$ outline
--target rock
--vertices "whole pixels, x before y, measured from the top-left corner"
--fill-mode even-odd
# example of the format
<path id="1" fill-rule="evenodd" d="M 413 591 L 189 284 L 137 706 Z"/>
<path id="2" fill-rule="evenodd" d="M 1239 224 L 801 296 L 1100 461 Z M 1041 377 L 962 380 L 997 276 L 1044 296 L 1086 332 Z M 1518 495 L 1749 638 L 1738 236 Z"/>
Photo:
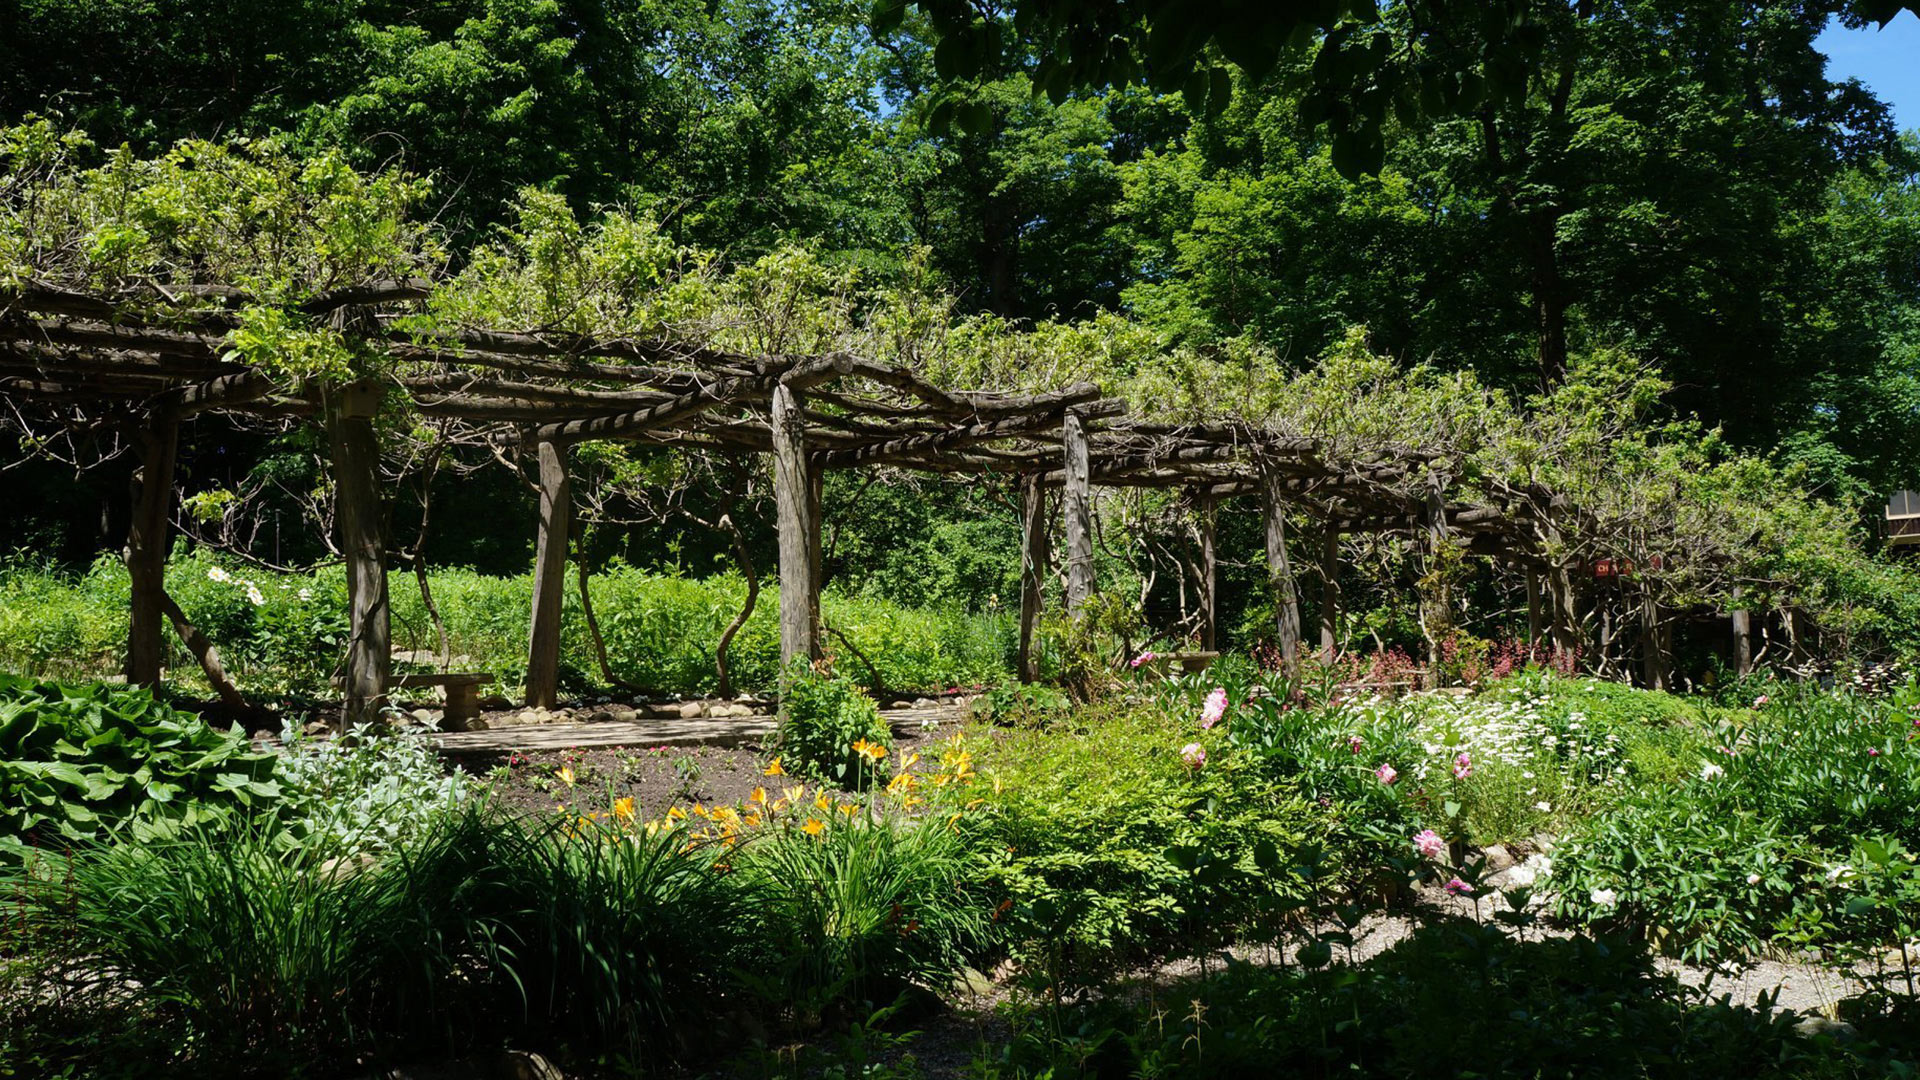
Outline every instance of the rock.
<path id="1" fill-rule="evenodd" d="M 689 719 L 701 717 L 706 709 L 701 702 L 687 702 L 679 706 L 677 714 L 680 718 Z"/>
<path id="2" fill-rule="evenodd" d="M 1530 837 L 1528 842 L 1536 851 L 1545 852 L 1551 852 L 1557 844 L 1557 837 L 1552 834 L 1538 833 Z"/>
<path id="3" fill-rule="evenodd" d="M 413 720 L 424 725 L 430 725 L 436 722 L 438 718 L 434 711 L 426 708 L 418 708 L 411 711 L 410 715 Z"/>
<path id="4" fill-rule="evenodd" d="M 887 707 L 892 710 L 905 710 L 913 708 L 913 702 L 905 700 L 896 700 Z"/>
<path id="5" fill-rule="evenodd" d="M 336 882 L 347 880 L 372 867 L 377 863 L 373 855 L 363 853 L 359 855 L 328 859 L 321 863 L 316 873 L 324 880 Z"/>
<path id="6" fill-rule="evenodd" d="M 1805 1037 L 1827 1036 L 1838 1041 L 1850 1041 L 1858 1036 L 1857 1029 L 1849 1022 L 1813 1014 L 1804 1017 L 1794 1025 L 1795 1032 Z"/>
<path id="7" fill-rule="evenodd" d="M 467 721 L 466 731 L 480 731 L 489 730 L 491 726 L 490 722 L 484 717 L 474 717 Z"/>
<path id="8" fill-rule="evenodd" d="M 623 723 L 633 723 L 638 721 L 640 714 L 636 709 L 623 707 L 612 710 L 610 714 L 613 721 Z"/>
<path id="9" fill-rule="evenodd" d="M 1483 849 L 1482 854 L 1485 868 L 1493 873 L 1507 870 L 1515 866 L 1517 861 L 1506 847 L 1501 844 L 1495 844 Z"/>
<path id="10" fill-rule="evenodd" d="M 955 978 L 953 987 L 955 994 L 986 998 L 994 995 L 998 989 L 987 975 L 970 966 L 965 966 Z"/>
<path id="11" fill-rule="evenodd" d="M 307 723 L 303 728 L 303 733 L 309 736 L 319 736 L 331 733 L 333 727 L 325 721 L 315 720 Z"/>
<path id="12" fill-rule="evenodd" d="M 934 708 L 939 706 L 939 702 L 930 698 L 922 697 L 917 699 L 913 702 L 911 707 L 917 709 Z"/>
<path id="13" fill-rule="evenodd" d="M 536 709 L 524 709 L 515 715 L 516 723 L 522 725 L 532 725 L 542 722 L 541 711 Z"/>
<path id="14" fill-rule="evenodd" d="M 506 1051 L 501 1054 L 492 1072 L 500 1080 L 565 1080 L 564 1074 L 539 1054 L 525 1051 Z"/>
<path id="15" fill-rule="evenodd" d="M 603 723 L 612 721 L 614 717 L 612 712 L 604 710 L 597 710 L 575 718 L 586 723 Z"/>
<path id="16" fill-rule="evenodd" d="M 511 708 L 512 702 L 505 695 L 491 694 L 478 699 L 477 703 L 480 708 L 488 710 L 503 710 Z"/>
<path id="17" fill-rule="evenodd" d="M 647 717 L 658 719 L 676 718 L 681 716 L 681 705 L 677 703 L 656 703 L 645 705 L 643 711 Z"/>

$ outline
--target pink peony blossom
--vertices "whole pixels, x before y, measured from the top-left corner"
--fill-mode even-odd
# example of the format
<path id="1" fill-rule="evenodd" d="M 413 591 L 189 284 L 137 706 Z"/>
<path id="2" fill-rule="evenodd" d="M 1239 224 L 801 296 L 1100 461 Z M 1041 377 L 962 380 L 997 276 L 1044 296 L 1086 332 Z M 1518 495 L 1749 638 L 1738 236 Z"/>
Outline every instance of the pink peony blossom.
<path id="1" fill-rule="evenodd" d="M 1752 706 L 1757 709 L 1765 706 L 1770 703 L 1770 695 L 1763 694 L 1756 697 Z"/>
<path id="2" fill-rule="evenodd" d="M 1145 651 L 1131 660 L 1129 667 L 1136 669 L 1157 659 L 1157 654 L 1152 651 Z"/>
<path id="3" fill-rule="evenodd" d="M 1200 725 L 1203 730 L 1210 729 L 1224 717 L 1228 704 L 1228 697 L 1225 688 L 1217 687 L 1210 692 L 1205 700 L 1201 716 Z"/>
<path id="4" fill-rule="evenodd" d="M 1190 768 L 1197 769 L 1206 763 L 1207 757 L 1206 751 L 1198 742 L 1188 744 L 1182 748 L 1180 752 L 1183 762 Z"/>
<path id="5" fill-rule="evenodd" d="M 1463 780 L 1469 777 L 1473 771 L 1471 761 L 1468 753 L 1464 751 L 1456 756 L 1452 769 L 1452 774 L 1456 780 Z"/>
<path id="6" fill-rule="evenodd" d="M 1445 884 L 1444 888 L 1449 894 L 1463 896 L 1472 895 L 1474 890 L 1468 883 L 1456 876 Z"/>
<path id="7" fill-rule="evenodd" d="M 1383 763 L 1373 772 L 1381 784 L 1390 785 L 1396 781 L 1398 773 L 1390 764 Z"/>
<path id="8" fill-rule="evenodd" d="M 1877 748 L 1869 748 L 1867 751 L 1867 755 L 1871 758 L 1876 758 L 1881 755 L 1881 751 Z"/>
<path id="9" fill-rule="evenodd" d="M 1425 829 L 1413 837 L 1413 842 L 1417 850 L 1423 857 L 1431 859 L 1440 857 L 1446 850 L 1446 843 L 1437 833 L 1430 829 Z"/>
<path id="10" fill-rule="evenodd" d="M 1361 750 L 1364 744 L 1363 738 L 1356 734 L 1349 737 L 1348 742 L 1348 747 L 1351 753 L 1357 755 Z"/>

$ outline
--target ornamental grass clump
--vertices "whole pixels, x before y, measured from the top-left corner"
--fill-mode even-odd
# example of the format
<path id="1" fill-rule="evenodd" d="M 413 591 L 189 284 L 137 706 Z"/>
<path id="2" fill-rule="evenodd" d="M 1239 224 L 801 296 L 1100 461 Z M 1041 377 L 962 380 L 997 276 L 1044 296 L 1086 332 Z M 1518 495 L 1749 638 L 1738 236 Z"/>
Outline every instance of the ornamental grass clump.
<path id="1" fill-rule="evenodd" d="M 561 819 L 499 823 L 490 832 L 490 866 L 478 898 L 487 914 L 486 937 L 475 948 L 502 977 L 493 980 L 493 1008 L 520 1038 L 622 1054 L 630 1062 L 661 1061 L 698 1046 L 692 1040 L 726 1005 L 729 977 L 753 923 L 742 890 L 728 865 L 730 844 L 692 837 L 684 827 L 642 829 L 617 809 L 608 819 Z"/>
<path id="2" fill-rule="evenodd" d="M 81 844 L 68 858 L 38 860 L 14 871 L 5 892 L 19 898 L 19 916 L 77 960 L 60 968 L 60 954 L 47 954 L 45 975 L 101 1005 L 134 1010 L 138 1022 L 168 1034 L 171 1061 L 98 1064 L 106 1075 L 157 1068 L 209 1076 L 316 1071 L 399 1051 L 412 1056 L 458 1046 L 473 1038 L 475 981 L 459 977 L 488 931 L 486 917 L 472 905 L 485 862 L 485 827 L 471 815 L 445 822 L 382 860 L 287 859 L 268 831 L 244 827 L 188 830 L 175 840 L 142 844 Z"/>

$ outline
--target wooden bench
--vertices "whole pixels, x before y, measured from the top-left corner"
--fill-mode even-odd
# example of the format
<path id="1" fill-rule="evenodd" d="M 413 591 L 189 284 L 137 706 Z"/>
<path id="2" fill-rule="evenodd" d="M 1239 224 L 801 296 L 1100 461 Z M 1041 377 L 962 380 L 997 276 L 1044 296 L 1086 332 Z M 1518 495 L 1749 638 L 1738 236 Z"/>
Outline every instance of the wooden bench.
<path id="1" fill-rule="evenodd" d="M 445 707 L 441 728 L 445 731 L 466 731 L 471 721 L 479 716 L 478 688 L 495 680 L 490 674 L 456 673 L 423 673 L 418 674 L 402 674 L 391 676 L 389 682 L 392 687 L 407 688 L 429 686 L 442 686 L 445 691 Z"/>
<path id="2" fill-rule="evenodd" d="M 1202 672 L 1221 655 L 1215 651 L 1192 651 L 1187 652 L 1160 654 L 1155 658 L 1178 664 L 1183 671 L 1190 673 Z"/>

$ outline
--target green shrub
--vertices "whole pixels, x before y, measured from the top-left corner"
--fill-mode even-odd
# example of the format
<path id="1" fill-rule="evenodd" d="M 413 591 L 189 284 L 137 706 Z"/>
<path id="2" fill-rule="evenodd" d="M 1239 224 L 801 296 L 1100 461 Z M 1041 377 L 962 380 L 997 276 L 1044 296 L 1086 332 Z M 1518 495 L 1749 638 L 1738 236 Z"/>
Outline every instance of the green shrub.
<path id="1" fill-rule="evenodd" d="M 885 756 L 892 743 L 891 732 L 873 700 L 848 678 L 815 672 L 809 665 L 795 664 L 781 699 L 779 724 L 772 745 L 789 771 L 844 786 L 850 790 L 861 790 L 890 774 L 890 766 Z"/>
<path id="2" fill-rule="evenodd" d="M 0 674 L 0 848 L 18 852 L 24 843 L 68 843 L 124 828 L 137 841 L 168 838 L 181 828 L 224 818 L 237 809 L 263 804 L 280 794 L 272 778 L 273 756 L 253 752 L 244 734 L 213 729 L 199 716 L 162 704 L 144 689 L 33 681 Z"/>
<path id="3" fill-rule="evenodd" d="M 167 586 L 189 618 L 215 642 L 230 676 L 255 696 L 327 696 L 346 641 L 344 569 L 332 565 L 308 574 L 281 574 L 239 564 L 201 549 L 177 552 L 168 565 Z M 746 584 L 734 573 L 696 580 L 615 564 L 592 578 L 596 609 L 615 676 L 658 693 L 707 694 L 716 687 L 716 642 L 743 602 Z M 915 693 L 988 683 L 1006 677 L 1015 647 L 1014 623 L 1008 615 L 906 607 L 875 598 L 830 591 L 822 598 L 823 615 L 846 666 L 873 663 L 865 678 L 892 692 Z M 17 563 L 0 566 L 0 667 L 47 677 L 101 677 L 118 670 L 126 636 L 128 589 L 125 571 L 116 559 L 102 558 L 86 575 L 63 575 Z M 509 689 L 524 680 L 532 582 L 530 575 L 501 578 L 449 567 L 430 572 L 430 585 L 460 667 L 493 673 Z M 780 677 L 777 589 L 768 587 L 729 648 L 735 686 L 771 691 Z M 395 573 L 390 584 L 394 648 L 438 653 L 440 640 L 411 573 Z M 562 672 L 574 689 L 588 690 L 604 686 L 577 593 L 569 586 L 564 601 Z M 169 636 L 168 680 L 196 693 L 205 689 L 196 660 Z"/>
<path id="4" fill-rule="evenodd" d="M 1260 920 L 1276 903 L 1301 896 L 1301 883 L 1292 876 L 1275 874 L 1256 857 L 1263 846 L 1293 858 L 1332 839 L 1335 822 L 1250 754 L 1236 753 L 1217 733 L 1201 734 L 1191 720 L 1170 718 L 1156 709 L 1083 709 L 1068 723 L 993 732 L 973 738 L 981 781 L 972 790 L 987 808 L 986 882 L 1008 905 L 1006 919 L 1032 938 L 1014 948 L 1053 950 L 1059 960 L 1089 977 L 1128 957 L 1185 943 L 1198 947 L 1244 931 L 1258 936 L 1273 929 Z M 1196 770 L 1183 762 L 1181 748 L 1198 740 L 1211 756 Z"/>
<path id="5" fill-rule="evenodd" d="M 336 857 L 388 851 L 458 811 L 468 799 L 471 783 L 462 773 L 448 773 L 428 734 L 407 730 L 313 740 L 289 728 L 274 774 L 282 794 L 272 810 L 282 848 L 312 857 Z"/>

